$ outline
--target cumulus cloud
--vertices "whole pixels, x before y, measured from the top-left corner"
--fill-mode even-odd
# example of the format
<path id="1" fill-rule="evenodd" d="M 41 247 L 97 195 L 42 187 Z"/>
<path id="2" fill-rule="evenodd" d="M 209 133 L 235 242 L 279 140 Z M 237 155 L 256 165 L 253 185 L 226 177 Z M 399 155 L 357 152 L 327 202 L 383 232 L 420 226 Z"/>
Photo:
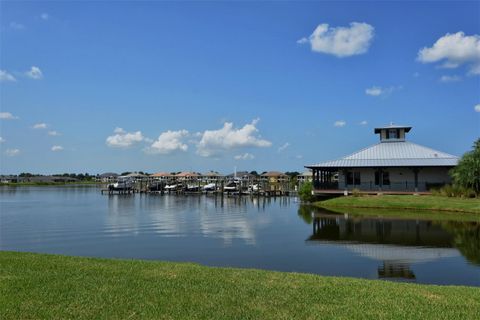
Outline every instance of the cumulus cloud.
<path id="1" fill-rule="evenodd" d="M 142 131 L 138 131 L 129 133 L 123 129 L 117 127 L 114 131 L 114 135 L 107 137 L 106 142 L 107 146 L 117 148 L 126 148 L 144 140 L 145 139 L 141 132 Z"/>
<path id="2" fill-rule="evenodd" d="M 3 143 L 7 141 L 2 137 L 0 137 L 0 143 Z"/>
<path id="3" fill-rule="evenodd" d="M 335 121 L 334 124 L 335 127 L 344 127 L 346 124 L 346 122 L 342 120 L 338 120 L 340 121 Z"/>
<path id="4" fill-rule="evenodd" d="M 480 104 L 478 104 L 474 106 L 474 110 L 477 112 L 480 112 Z"/>
<path id="5" fill-rule="evenodd" d="M 290 143 L 287 142 L 278 148 L 278 152 L 282 152 L 290 146 Z"/>
<path id="6" fill-rule="evenodd" d="M 10 157 L 17 156 L 20 152 L 20 150 L 18 149 L 7 149 L 5 152 L 6 155 Z"/>
<path id="7" fill-rule="evenodd" d="M 10 28 L 17 30 L 21 30 L 25 29 L 25 25 L 12 21 L 14 22 L 10 22 Z"/>
<path id="8" fill-rule="evenodd" d="M 362 120 L 359 124 L 363 126 L 367 125 L 368 123 L 365 119 L 363 122 Z"/>
<path id="9" fill-rule="evenodd" d="M 445 75 L 444 75 L 439 78 L 439 81 L 444 83 L 453 82 L 457 82 L 461 80 L 461 77 L 460 77 L 456 75 L 451 76 Z"/>
<path id="10" fill-rule="evenodd" d="M 9 112 L 0 112 L 0 119 L 6 120 L 10 120 L 19 119 L 17 118 L 19 117 L 15 116 Z"/>
<path id="11" fill-rule="evenodd" d="M 40 16 L 41 19 L 47 21 L 45 20 L 49 20 L 50 17 L 48 13 L 42 13 Z"/>
<path id="12" fill-rule="evenodd" d="M 51 131 L 49 131 L 48 134 L 50 136 L 58 136 L 62 135 L 58 132 L 53 130 Z"/>
<path id="13" fill-rule="evenodd" d="M 241 129 L 234 128 L 233 123 L 229 122 L 225 122 L 222 128 L 217 130 L 207 130 L 202 133 L 200 142 L 197 145 L 197 153 L 202 156 L 207 157 L 213 156 L 227 150 L 249 147 L 269 147 L 273 144 L 257 135 L 258 131 L 256 126 L 259 120 L 260 119 L 255 119 L 249 124 L 244 125 Z"/>
<path id="14" fill-rule="evenodd" d="M 38 123 L 34 125 L 33 128 L 34 129 L 45 129 L 47 128 L 47 124 L 45 123 Z"/>
<path id="15" fill-rule="evenodd" d="M 382 89 L 379 87 L 374 86 L 370 88 L 367 88 L 365 91 L 365 93 L 368 95 L 374 96 L 378 96 L 382 94 Z"/>
<path id="16" fill-rule="evenodd" d="M 356 55 L 363 54 L 367 52 L 374 36 L 374 27 L 366 23 L 351 22 L 349 27 L 331 27 L 327 24 L 320 24 L 308 38 L 303 38 L 297 41 L 297 43 L 302 44 L 310 43 L 312 51 L 334 55 L 341 58 Z"/>
<path id="17" fill-rule="evenodd" d="M 39 67 L 35 67 L 37 66 L 32 66 L 30 70 L 26 72 L 25 73 L 26 76 L 32 79 L 38 80 L 43 78 L 43 74 Z"/>
<path id="18" fill-rule="evenodd" d="M 234 158 L 234 159 L 239 160 L 251 160 L 255 158 L 254 155 L 253 155 L 249 153 L 245 153 L 241 155 L 236 155 Z"/>
<path id="19" fill-rule="evenodd" d="M 0 81 L 5 82 L 15 82 L 16 80 L 16 78 L 11 74 L 4 70 L 0 70 Z"/>
<path id="20" fill-rule="evenodd" d="M 63 147 L 58 145 L 54 145 L 53 147 L 52 145 L 51 151 L 55 152 L 60 151 L 62 151 L 64 148 Z"/>
<path id="21" fill-rule="evenodd" d="M 153 141 L 150 147 L 145 150 L 147 153 L 158 154 L 169 154 L 178 151 L 182 151 L 184 152 L 188 150 L 188 145 L 183 142 L 183 139 L 189 135 L 189 132 L 186 130 L 170 131 L 171 130 L 161 133 L 157 140 Z"/>
<path id="22" fill-rule="evenodd" d="M 440 67 L 447 68 L 456 68 L 462 65 L 468 65 L 469 73 L 474 74 L 480 74 L 480 36 L 478 35 L 467 36 L 462 32 L 458 32 L 454 34 L 447 34 L 436 41 L 432 47 L 425 47 L 419 50 L 417 60 L 423 63 L 433 63 L 443 61 Z"/>
<path id="23" fill-rule="evenodd" d="M 389 95 L 395 91 L 399 90 L 403 87 L 399 86 L 395 87 L 396 86 L 384 87 L 377 86 L 373 86 L 369 88 L 368 87 L 365 91 L 365 94 L 376 97 L 381 96 L 385 96 Z"/>

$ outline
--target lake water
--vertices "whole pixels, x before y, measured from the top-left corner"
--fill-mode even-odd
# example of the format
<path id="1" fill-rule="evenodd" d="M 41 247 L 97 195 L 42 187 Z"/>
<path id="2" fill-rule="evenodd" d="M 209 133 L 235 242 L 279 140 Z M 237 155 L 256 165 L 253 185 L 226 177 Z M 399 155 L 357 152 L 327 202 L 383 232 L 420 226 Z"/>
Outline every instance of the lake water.
<path id="1" fill-rule="evenodd" d="M 480 224 L 476 222 L 434 221 L 370 217 L 360 218 L 342 214 L 334 214 L 301 206 L 294 198 L 260 198 L 240 197 L 133 195 L 101 195 L 99 189 L 92 187 L 1 187 L 0 192 L 0 250 L 25 251 L 83 256 L 181 261 L 190 261 L 212 266 L 227 266 L 313 273 L 324 275 L 344 276 L 424 283 L 480 286 Z"/>

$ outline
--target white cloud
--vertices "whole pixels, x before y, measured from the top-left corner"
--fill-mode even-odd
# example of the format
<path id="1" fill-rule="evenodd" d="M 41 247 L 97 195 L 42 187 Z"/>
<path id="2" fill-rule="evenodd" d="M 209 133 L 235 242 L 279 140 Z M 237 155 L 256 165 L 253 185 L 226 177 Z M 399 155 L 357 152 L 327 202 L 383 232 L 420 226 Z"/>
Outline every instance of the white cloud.
<path id="1" fill-rule="evenodd" d="M 439 67 L 448 68 L 456 68 L 464 64 L 469 65 L 469 73 L 474 74 L 480 74 L 480 36 L 478 35 L 467 36 L 462 32 L 458 32 L 454 34 L 447 34 L 436 41 L 432 47 L 425 47 L 418 51 L 417 60 L 423 63 L 431 63 L 443 61 L 443 64 Z"/>
<path id="2" fill-rule="evenodd" d="M 365 91 L 365 93 L 368 95 L 374 96 L 378 96 L 382 94 L 382 88 L 374 86 L 370 88 L 367 88 Z"/>
<path id="3" fill-rule="evenodd" d="M 114 131 L 114 135 L 107 137 L 106 142 L 107 146 L 111 147 L 122 148 L 126 148 L 131 146 L 136 143 L 140 142 L 144 140 L 144 138 L 140 130 L 135 132 L 129 133 L 122 129 L 117 127 Z"/>
<path id="4" fill-rule="evenodd" d="M 59 136 L 62 134 L 56 131 L 52 130 L 53 131 L 49 131 L 48 134 L 50 136 Z"/>
<path id="5" fill-rule="evenodd" d="M 0 137 L 0 143 L 3 143 L 7 141 L 2 137 Z"/>
<path id="6" fill-rule="evenodd" d="M 457 82 L 461 80 L 461 77 L 460 77 L 456 75 L 451 76 L 445 75 L 444 75 L 440 77 L 439 81 L 442 82 L 446 83 L 451 82 Z"/>
<path id="7" fill-rule="evenodd" d="M 359 124 L 364 126 L 368 124 L 368 123 L 365 119 L 363 122 L 362 120 Z"/>
<path id="8" fill-rule="evenodd" d="M 255 127 L 260 119 L 255 119 L 249 124 L 244 125 L 242 128 L 237 129 L 233 127 L 233 123 L 229 122 L 225 122 L 222 128 L 217 130 L 207 130 L 203 132 L 200 142 L 197 145 L 197 153 L 202 156 L 207 157 L 216 155 L 226 150 L 248 147 L 269 147 L 273 144 L 257 135 L 259 130 Z"/>
<path id="9" fill-rule="evenodd" d="M 309 38 L 302 38 L 296 42 L 300 44 L 310 43 L 312 51 L 334 55 L 338 57 L 345 57 L 362 54 L 367 52 L 374 36 L 374 27 L 366 23 L 351 22 L 349 27 L 331 27 L 327 24 L 319 24 Z"/>
<path id="10" fill-rule="evenodd" d="M 12 75 L 6 71 L 4 70 L 0 70 L 0 81 L 5 82 L 15 82 L 16 80 L 16 78 Z"/>
<path id="11" fill-rule="evenodd" d="M 7 120 L 11 120 L 18 119 L 18 117 L 13 115 L 9 112 L 0 112 L 0 119 Z"/>
<path id="12" fill-rule="evenodd" d="M 290 146 L 290 143 L 287 142 L 278 148 L 278 152 L 282 152 Z"/>
<path id="13" fill-rule="evenodd" d="M 372 96 L 378 97 L 379 96 L 386 96 L 394 92 L 395 91 L 399 90 L 403 87 L 401 86 L 394 87 L 396 86 L 384 87 L 384 88 L 377 86 L 372 86 L 371 88 L 367 88 L 365 91 L 365 94 Z"/>
<path id="14" fill-rule="evenodd" d="M 344 127 L 346 124 L 346 122 L 342 120 L 338 120 L 340 121 L 335 121 L 334 126 L 337 127 Z"/>
<path id="15" fill-rule="evenodd" d="M 24 25 L 20 23 L 14 22 L 10 22 L 10 28 L 17 30 L 21 30 L 25 29 L 25 25 Z"/>
<path id="16" fill-rule="evenodd" d="M 170 131 L 171 130 L 161 133 L 157 140 L 152 143 L 150 147 L 145 150 L 147 153 L 158 154 L 168 154 L 172 153 L 176 151 L 182 151 L 184 152 L 188 150 L 188 145 L 183 142 L 183 139 L 189 135 L 189 132 L 186 130 Z"/>
<path id="17" fill-rule="evenodd" d="M 234 158 L 234 159 L 239 160 L 251 160 L 255 158 L 254 155 L 253 155 L 249 153 L 245 153 L 242 155 L 236 155 Z"/>
<path id="18" fill-rule="evenodd" d="M 25 73 L 26 76 L 32 79 L 38 80 L 43 78 L 43 74 L 39 67 L 35 67 L 37 66 L 32 66 L 30 70 L 26 72 Z"/>
<path id="19" fill-rule="evenodd" d="M 50 17 L 49 14 L 45 13 L 42 13 L 40 16 L 41 19 L 47 21 L 45 20 L 49 20 Z"/>
<path id="20" fill-rule="evenodd" d="M 64 148 L 63 147 L 58 145 L 54 145 L 53 147 L 52 145 L 51 151 L 55 152 L 60 151 L 62 151 Z"/>
<path id="21" fill-rule="evenodd" d="M 45 123 L 38 123 L 34 125 L 33 128 L 34 129 L 45 129 L 47 128 L 47 124 Z"/>
<path id="22" fill-rule="evenodd" d="M 480 104 L 478 104 L 474 106 L 474 110 L 477 112 L 480 112 Z"/>
<path id="23" fill-rule="evenodd" d="M 20 153 L 20 150 L 18 149 L 7 149 L 5 152 L 6 155 L 11 157 L 16 156 Z"/>
<path id="24" fill-rule="evenodd" d="M 299 159 L 303 159 L 303 155 L 298 155 L 294 158 Z"/>
<path id="25" fill-rule="evenodd" d="M 418 72 L 416 72 L 412 75 L 416 78 L 420 77 L 420 73 Z"/>

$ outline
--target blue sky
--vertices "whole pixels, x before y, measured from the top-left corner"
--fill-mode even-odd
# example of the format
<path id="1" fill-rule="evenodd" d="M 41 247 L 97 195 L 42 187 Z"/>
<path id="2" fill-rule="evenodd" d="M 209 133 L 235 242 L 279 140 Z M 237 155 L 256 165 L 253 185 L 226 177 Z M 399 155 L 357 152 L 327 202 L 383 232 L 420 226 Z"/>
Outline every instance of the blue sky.
<path id="1" fill-rule="evenodd" d="M 480 132 L 480 2 L 257 2 L 19 2 L 1 1 L 0 15 L 0 94 L 1 173 L 35 172 L 39 173 L 127 171 L 140 170 L 149 172 L 186 170 L 232 172 L 233 168 L 255 170 L 302 171 L 304 165 L 337 158 L 377 142 L 372 128 L 392 122 L 414 126 L 408 140 L 459 156 L 469 150 Z"/>

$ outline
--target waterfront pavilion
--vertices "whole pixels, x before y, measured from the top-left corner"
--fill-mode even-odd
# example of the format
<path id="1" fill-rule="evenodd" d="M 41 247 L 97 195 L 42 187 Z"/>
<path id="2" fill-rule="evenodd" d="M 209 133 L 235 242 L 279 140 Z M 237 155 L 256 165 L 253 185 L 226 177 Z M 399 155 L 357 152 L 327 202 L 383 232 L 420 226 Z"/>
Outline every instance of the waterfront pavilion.
<path id="1" fill-rule="evenodd" d="M 439 187 L 451 182 L 449 170 L 457 165 L 459 158 L 455 156 L 407 141 L 405 136 L 413 127 L 390 124 L 391 125 L 374 129 L 374 133 L 379 135 L 381 142 L 339 159 L 305 166 L 312 170 L 314 189 L 316 193 L 347 193 L 355 189 L 369 193 L 407 193 L 428 192 L 433 188 Z M 338 181 L 334 181 L 334 176 L 338 172 Z"/>

